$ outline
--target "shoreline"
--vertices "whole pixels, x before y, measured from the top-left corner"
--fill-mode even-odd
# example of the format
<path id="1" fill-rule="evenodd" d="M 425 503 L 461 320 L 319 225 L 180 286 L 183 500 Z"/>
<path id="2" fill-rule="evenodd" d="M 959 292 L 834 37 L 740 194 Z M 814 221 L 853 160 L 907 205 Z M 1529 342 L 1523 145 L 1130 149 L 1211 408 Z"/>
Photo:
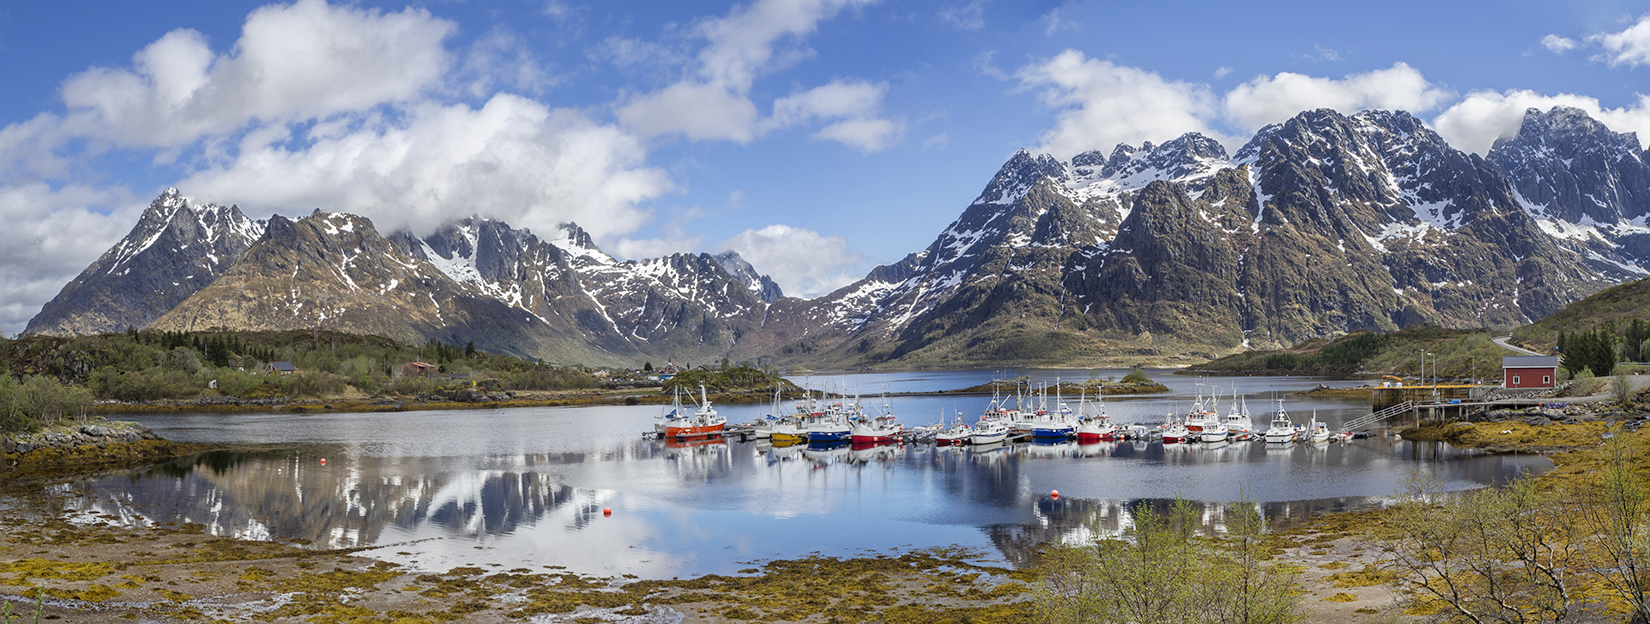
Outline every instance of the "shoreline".
<path id="1" fill-rule="evenodd" d="M 511 622 L 536 617 L 567 621 L 638 617 L 717 622 L 790 620 L 821 622 L 834 615 L 847 621 L 1032 622 L 1037 565 L 1014 569 L 973 564 L 963 550 L 942 548 L 840 557 L 809 556 L 761 563 L 735 573 L 666 580 L 595 576 L 571 572 L 546 559 L 540 567 L 504 570 L 499 564 L 462 565 L 437 573 L 420 572 L 362 555 L 363 551 L 393 548 L 395 544 L 321 551 L 292 540 L 255 541 L 207 535 L 202 525 L 116 526 L 116 518 L 65 510 L 39 482 L 115 474 L 223 446 L 185 445 L 157 439 L 92 446 L 120 456 L 121 445 L 172 444 L 174 453 L 146 463 L 137 454 L 129 463 L 57 465 L 54 469 L 4 473 L 8 492 L 33 492 L 9 498 L 7 522 L 0 523 L 0 600 L 12 603 L 14 613 L 31 613 L 35 603 L 26 597 L 36 585 L 45 589 L 44 614 L 79 622 L 234 620 L 346 621 L 361 617 L 400 622 Z M 1390 621 L 1403 613 L 1402 598 L 1388 582 L 1364 582 L 1376 551 L 1367 530 L 1384 522 L 1385 509 L 1326 511 L 1273 530 L 1277 561 L 1302 567 L 1301 588 L 1309 621 Z M 1521 421 L 1516 419 L 1406 431 L 1405 439 L 1442 441 L 1491 453 L 1551 453 L 1555 468 L 1537 478 L 1547 484 L 1586 478 L 1592 449 L 1616 421 L 1602 417 L 1532 426 Z M 1574 444 L 1560 448 L 1544 442 L 1569 438 Z"/>

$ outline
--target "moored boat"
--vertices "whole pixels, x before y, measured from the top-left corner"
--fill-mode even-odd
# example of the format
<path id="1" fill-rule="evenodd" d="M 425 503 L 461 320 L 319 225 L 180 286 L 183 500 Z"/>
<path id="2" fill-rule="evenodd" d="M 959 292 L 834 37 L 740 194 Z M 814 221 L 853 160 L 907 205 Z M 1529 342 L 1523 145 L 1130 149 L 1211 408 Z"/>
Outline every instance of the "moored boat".
<path id="1" fill-rule="evenodd" d="M 1198 439 L 1203 442 L 1210 443 L 1226 442 L 1229 437 L 1228 429 L 1224 423 L 1217 422 L 1212 424 L 1206 424 L 1197 435 Z"/>
<path id="2" fill-rule="evenodd" d="M 1281 400 L 1279 400 L 1277 410 L 1270 422 L 1270 426 L 1264 434 L 1265 442 L 1271 444 L 1284 444 L 1294 442 L 1297 434 L 1296 427 L 1291 423 L 1287 414 L 1283 408 Z"/>
<path id="3" fill-rule="evenodd" d="M 700 438 L 720 435 L 725 428 L 726 418 L 718 414 L 709 401 L 705 387 L 701 385 L 702 400 L 696 411 L 690 415 L 683 414 L 678 390 L 673 405 L 674 409 L 662 419 L 664 437 L 672 439 Z"/>
<path id="4" fill-rule="evenodd" d="M 1326 423 L 1317 420 L 1315 411 L 1308 426 L 1309 440 L 1314 443 L 1327 441 L 1331 438 L 1331 433 Z"/>
<path id="5" fill-rule="evenodd" d="M 973 432 L 973 428 L 966 424 L 960 416 L 959 416 L 951 427 L 943 430 L 936 434 L 935 441 L 937 445 L 944 446 L 967 443 Z"/>
<path id="6" fill-rule="evenodd" d="M 1164 443 L 1169 444 L 1173 444 L 1185 442 L 1192 438 L 1193 434 L 1184 423 L 1175 422 L 1171 422 L 1163 428 L 1161 436 Z"/>
<path id="7" fill-rule="evenodd" d="M 899 433 L 903 431 L 903 427 L 895 423 L 895 416 L 886 411 L 886 405 L 885 410 L 882 414 L 874 418 L 866 418 L 862 417 L 851 427 L 851 441 L 857 444 L 868 443 L 893 442 Z"/>
<path id="8" fill-rule="evenodd" d="M 974 428 L 969 437 L 969 441 L 973 444 L 987 444 L 1003 442 L 1009 436 L 1010 428 L 1006 423 L 994 420 L 982 420 Z"/>

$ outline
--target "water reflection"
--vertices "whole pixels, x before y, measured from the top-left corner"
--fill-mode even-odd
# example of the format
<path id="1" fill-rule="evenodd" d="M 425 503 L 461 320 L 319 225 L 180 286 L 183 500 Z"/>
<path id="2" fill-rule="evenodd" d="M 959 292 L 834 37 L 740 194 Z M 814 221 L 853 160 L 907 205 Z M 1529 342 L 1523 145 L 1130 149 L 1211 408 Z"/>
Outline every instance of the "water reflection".
<path id="1" fill-rule="evenodd" d="M 1451 488 L 1478 487 L 1551 466 L 1543 457 L 1477 456 L 1437 444 L 1412 444 L 1381 437 L 1344 444 L 1269 446 L 1260 443 L 1184 444 L 1138 441 L 961 447 L 774 444 L 716 440 L 668 443 L 640 439 L 657 409 L 619 406 L 463 412 L 307 415 L 222 414 L 147 415 L 134 417 L 174 440 L 260 445 L 261 451 L 211 453 L 133 474 L 53 486 L 79 495 L 77 505 L 136 523 L 182 521 L 204 523 L 213 534 L 256 539 L 310 540 L 317 547 L 379 547 L 367 554 L 431 570 L 462 564 L 563 565 L 584 573 L 662 577 L 734 572 L 756 559 L 956 544 L 984 549 L 1001 561 L 1024 564 L 1040 543 L 1127 530 L 1131 509 L 1182 497 L 1200 504 L 1210 530 L 1220 530 L 1225 503 L 1243 494 L 1259 502 L 1274 525 L 1297 522 L 1310 513 L 1376 504 L 1413 471 L 1422 471 Z M 1157 418 L 1187 398 L 1172 396 L 1107 402 L 1113 417 Z M 951 397 L 894 402 L 895 408 L 934 414 L 965 402 Z M 1357 413 L 1361 406 L 1326 402 L 1320 415 L 1333 423 Z M 731 421 L 747 420 L 766 406 L 725 406 Z M 1241 380 L 1239 391 L 1267 393 L 1265 380 Z"/>

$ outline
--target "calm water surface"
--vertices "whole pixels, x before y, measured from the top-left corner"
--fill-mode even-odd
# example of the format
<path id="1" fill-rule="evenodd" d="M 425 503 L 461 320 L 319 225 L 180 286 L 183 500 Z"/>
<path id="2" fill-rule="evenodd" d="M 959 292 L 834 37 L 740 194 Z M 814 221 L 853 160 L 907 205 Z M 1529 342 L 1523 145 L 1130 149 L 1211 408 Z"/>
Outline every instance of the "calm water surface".
<path id="1" fill-rule="evenodd" d="M 946 545 L 974 547 L 987 559 L 1021 565 L 1043 540 L 1073 539 L 1126 526 L 1129 507 L 1179 496 L 1201 502 L 1209 527 L 1219 526 L 1224 502 L 1244 495 L 1261 502 L 1274 524 L 1287 524 L 1314 512 L 1376 504 L 1414 471 L 1429 473 L 1452 488 L 1473 488 L 1551 466 L 1539 456 L 1476 456 L 1441 445 L 1372 438 L 1347 444 L 1271 448 L 1253 442 L 1222 446 L 1129 443 L 1021 445 L 986 451 L 918 445 L 857 451 L 722 441 L 683 446 L 639 438 L 660 411 L 656 405 L 369 414 L 148 414 L 131 416 L 173 440 L 247 445 L 254 450 L 208 454 L 134 474 L 50 486 L 81 509 L 117 516 L 132 524 L 196 521 L 221 536 L 310 540 L 316 547 L 377 546 L 363 554 L 427 569 L 498 563 L 505 568 L 562 565 L 578 572 L 660 578 L 734 572 L 757 560 Z M 1126 374 L 1122 371 L 1002 371 L 812 375 L 797 382 L 861 392 L 875 406 L 883 393 L 953 389 L 1024 373 L 1036 380 Z M 1184 413 L 1202 387 L 1197 378 L 1155 373 L 1172 391 L 1168 396 L 1111 398 L 1104 409 L 1119 422 L 1160 423 L 1167 412 Z M 1303 378 L 1219 378 L 1209 383 L 1244 397 L 1263 428 L 1281 395 L 1319 385 L 1358 384 Z M 906 424 L 928 424 L 959 411 L 976 420 L 989 397 L 893 397 L 887 402 Z M 1284 406 L 1298 422 L 1314 413 L 1332 425 L 1368 412 L 1366 402 L 1287 399 Z M 718 408 L 735 424 L 770 411 L 767 405 L 731 405 Z"/>

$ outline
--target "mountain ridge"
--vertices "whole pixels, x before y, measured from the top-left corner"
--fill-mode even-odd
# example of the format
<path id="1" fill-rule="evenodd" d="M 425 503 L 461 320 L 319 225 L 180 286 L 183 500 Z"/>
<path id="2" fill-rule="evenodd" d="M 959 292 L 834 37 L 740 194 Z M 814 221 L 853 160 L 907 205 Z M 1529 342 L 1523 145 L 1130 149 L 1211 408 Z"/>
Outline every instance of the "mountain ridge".
<path id="1" fill-rule="evenodd" d="M 1603 176 L 1588 169 L 1606 160 L 1563 158 L 1595 143 L 1622 163 L 1634 139 L 1563 111 L 1530 111 L 1519 135 L 1499 141 L 1486 158 L 1456 150 L 1418 119 L 1401 111 L 1365 111 L 1351 116 L 1320 108 L 1263 128 L 1232 155 L 1210 138 L 1192 132 L 1166 142 L 1083 152 L 1067 160 L 1020 149 L 1007 160 L 971 203 L 923 249 L 832 293 L 810 300 L 791 298 L 736 254 L 682 254 L 622 262 L 601 251 L 577 224 L 564 224 L 549 238 L 476 216 L 447 223 L 422 238 L 405 231 L 381 235 L 364 219 L 319 213 L 294 221 L 276 217 L 261 238 L 248 246 L 271 248 L 238 258 L 225 285 L 258 286 L 264 301 L 237 299 L 221 287 L 176 303 L 155 326 L 177 328 L 248 318 L 288 325 L 302 298 L 316 322 L 353 323 L 411 339 L 480 337 L 476 344 L 559 361 L 617 362 L 638 359 L 734 359 L 786 365 L 902 368 L 1027 363 L 1174 363 L 1360 330 L 1388 331 L 1420 323 L 1452 327 L 1527 323 L 1617 281 L 1647 274 L 1632 254 L 1634 197 L 1650 197 L 1650 175 Z M 1615 185 L 1620 227 L 1573 235 L 1584 223 L 1564 221 L 1570 195 L 1520 191 L 1521 177 L 1553 180 L 1553 164 L 1576 168 L 1571 178 Z M 297 269 L 314 281 L 311 295 L 282 295 L 274 284 L 297 280 Z M 395 288 L 420 290 L 429 304 L 389 296 Z M 323 313 L 351 300 L 373 314 Z M 363 248 L 395 262 L 356 266 Z M 315 254 L 306 270 L 296 259 L 300 248 Z M 465 323 L 449 323 L 443 305 Z"/>

